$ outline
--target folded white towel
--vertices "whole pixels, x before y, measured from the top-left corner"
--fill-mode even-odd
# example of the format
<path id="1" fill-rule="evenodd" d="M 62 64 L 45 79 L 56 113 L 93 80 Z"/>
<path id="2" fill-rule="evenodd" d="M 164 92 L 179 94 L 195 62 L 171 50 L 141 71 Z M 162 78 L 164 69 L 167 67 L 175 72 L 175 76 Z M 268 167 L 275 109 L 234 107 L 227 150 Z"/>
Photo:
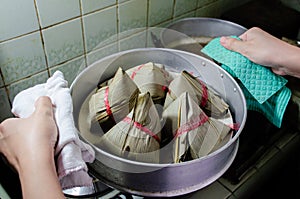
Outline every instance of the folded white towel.
<path id="1" fill-rule="evenodd" d="M 54 153 L 57 157 L 57 167 L 59 179 L 63 189 L 73 188 L 71 187 L 92 186 L 92 178 L 88 175 L 86 162 L 93 162 L 95 158 L 95 153 L 91 146 L 83 142 L 78 136 L 78 131 L 74 124 L 73 113 L 73 107 L 72 100 L 68 83 L 64 78 L 63 73 L 59 71 L 57 71 L 48 79 L 46 83 L 37 85 L 20 92 L 14 99 L 12 109 L 12 113 L 17 116 L 23 118 L 27 117 L 33 113 L 35 101 L 41 96 L 49 96 L 52 102 L 55 106 L 54 110 L 54 114 L 58 128 L 59 134 L 58 143 Z"/>

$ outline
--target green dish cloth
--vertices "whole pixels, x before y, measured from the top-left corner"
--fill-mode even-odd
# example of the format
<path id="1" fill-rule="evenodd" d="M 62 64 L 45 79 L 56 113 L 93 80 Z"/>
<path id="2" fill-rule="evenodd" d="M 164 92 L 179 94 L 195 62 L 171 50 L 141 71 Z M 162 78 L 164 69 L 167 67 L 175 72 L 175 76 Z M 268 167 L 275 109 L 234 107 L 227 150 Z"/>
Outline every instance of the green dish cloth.
<path id="1" fill-rule="evenodd" d="M 286 79 L 273 73 L 272 71 L 265 67 L 254 63 L 245 57 L 238 53 L 225 49 L 220 43 L 220 38 L 215 38 L 204 47 L 201 51 L 223 65 L 220 66 L 229 73 L 235 78 L 239 79 L 238 83 L 243 91 L 247 104 L 247 109 L 257 111 L 261 113 L 271 122 L 277 127 L 281 127 L 283 116 L 291 96 L 291 90 L 284 85 L 288 82 Z"/>
<path id="2" fill-rule="evenodd" d="M 236 76 L 243 84 L 253 96 L 259 103 L 263 103 L 283 87 L 287 83 L 286 79 L 280 76 L 275 74 L 269 69 L 260 65 L 254 63 L 239 53 L 228 50 L 220 44 L 220 38 L 215 38 L 204 47 L 201 51 L 212 58 L 218 62 L 227 66 L 233 71 Z"/>
<path id="3" fill-rule="evenodd" d="M 247 104 L 247 109 L 259 112 L 263 115 L 272 123 L 277 127 L 280 128 L 282 123 L 283 117 L 287 106 L 291 96 L 291 90 L 285 86 L 279 91 L 272 96 L 265 102 L 262 104 L 258 103 L 243 85 L 240 82 L 240 86 L 243 91 Z"/>

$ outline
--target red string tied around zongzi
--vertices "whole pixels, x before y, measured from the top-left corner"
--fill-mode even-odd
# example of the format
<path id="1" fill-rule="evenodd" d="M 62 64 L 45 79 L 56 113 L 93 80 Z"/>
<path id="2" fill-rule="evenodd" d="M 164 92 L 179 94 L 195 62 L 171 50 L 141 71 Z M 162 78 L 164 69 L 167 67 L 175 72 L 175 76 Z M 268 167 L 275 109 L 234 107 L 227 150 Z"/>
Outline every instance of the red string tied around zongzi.
<path id="1" fill-rule="evenodd" d="M 141 124 L 135 121 L 133 123 L 134 126 L 144 132 L 149 135 L 153 138 L 159 143 L 160 143 L 160 139 L 159 136 L 152 132 L 152 131 Z M 123 121 L 129 123 L 129 125 L 132 121 L 132 118 L 128 117 L 125 117 L 123 120 Z"/>
<path id="2" fill-rule="evenodd" d="M 200 115 L 194 118 L 190 121 L 182 125 L 176 130 L 175 135 L 174 137 L 176 138 L 183 134 L 195 129 L 207 122 L 209 119 L 209 118 L 203 111 Z"/>

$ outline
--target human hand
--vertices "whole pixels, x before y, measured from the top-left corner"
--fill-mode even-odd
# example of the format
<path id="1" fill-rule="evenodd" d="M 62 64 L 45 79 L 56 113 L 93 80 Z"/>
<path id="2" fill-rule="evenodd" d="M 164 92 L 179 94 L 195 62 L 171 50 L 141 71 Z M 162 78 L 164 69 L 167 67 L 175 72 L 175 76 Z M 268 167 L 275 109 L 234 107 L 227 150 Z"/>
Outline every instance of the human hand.
<path id="1" fill-rule="evenodd" d="M 271 67 L 273 72 L 280 75 L 289 75 L 297 77 L 300 77 L 300 67 L 299 62 L 300 50 L 296 47 L 289 44 L 273 36 L 259 28 L 255 27 L 246 31 L 246 32 L 239 36 L 240 40 L 235 39 L 230 37 L 221 37 L 220 40 L 221 45 L 230 50 L 235 51 L 243 55 L 252 61 L 258 64 L 266 66 Z"/>
<path id="2" fill-rule="evenodd" d="M 35 104 L 35 110 L 32 115 L 27 118 L 11 118 L 4 121 L 0 124 L 0 151 L 14 167 L 19 172 L 22 166 L 28 164 L 28 161 L 34 161 L 39 160 L 43 161 L 44 159 L 49 158 L 54 159 L 54 148 L 57 141 L 58 133 L 55 121 L 53 115 L 53 109 L 51 101 L 49 97 L 40 97 Z"/>

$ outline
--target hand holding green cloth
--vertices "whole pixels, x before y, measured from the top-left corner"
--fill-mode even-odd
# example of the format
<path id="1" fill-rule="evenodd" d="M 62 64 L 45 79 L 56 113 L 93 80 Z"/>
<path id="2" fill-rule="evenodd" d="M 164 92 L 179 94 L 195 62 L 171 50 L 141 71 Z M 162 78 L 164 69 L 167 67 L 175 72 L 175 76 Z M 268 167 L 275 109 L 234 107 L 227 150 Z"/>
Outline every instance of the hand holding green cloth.
<path id="1" fill-rule="evenodd" d="M 281 76 L 275 74 L 269 69 L 258 64 L 254 63 L 239 53 L 228 50 L 220 44 L 220 38 L 215 38 L 204 47 L 201 51 L 209 56 L 218 62 L 227 66 L 233 71 L 235 75 L 243 84 L 253 96 L 259 103 L 263 103 L 283 87 L 287 82 L 287 80 Z"/>
<path id="2" fill-rule="evenodd" d="M 244 93 L 246 99 L 247 105 L 248 110 L 252 110 L 257 111 L 261 113 L 271 122 L 277 127 L 281 127 L 282 119 L 286 108 L 291 96 L 291 91 L 284 85 L 288 82 L 286 79 L 280 76 L 275 74 L 269 69 L 263 66 L 254 63 L 239 53 L 229 50 L 223 47 L 220 43 L 220 38 L 215 38 L 204 47 L 201 51 L 223 65 L 220 65 L 235 78 L 239 79 L 241 81 L 237 83 L 239 83 Z"/>

